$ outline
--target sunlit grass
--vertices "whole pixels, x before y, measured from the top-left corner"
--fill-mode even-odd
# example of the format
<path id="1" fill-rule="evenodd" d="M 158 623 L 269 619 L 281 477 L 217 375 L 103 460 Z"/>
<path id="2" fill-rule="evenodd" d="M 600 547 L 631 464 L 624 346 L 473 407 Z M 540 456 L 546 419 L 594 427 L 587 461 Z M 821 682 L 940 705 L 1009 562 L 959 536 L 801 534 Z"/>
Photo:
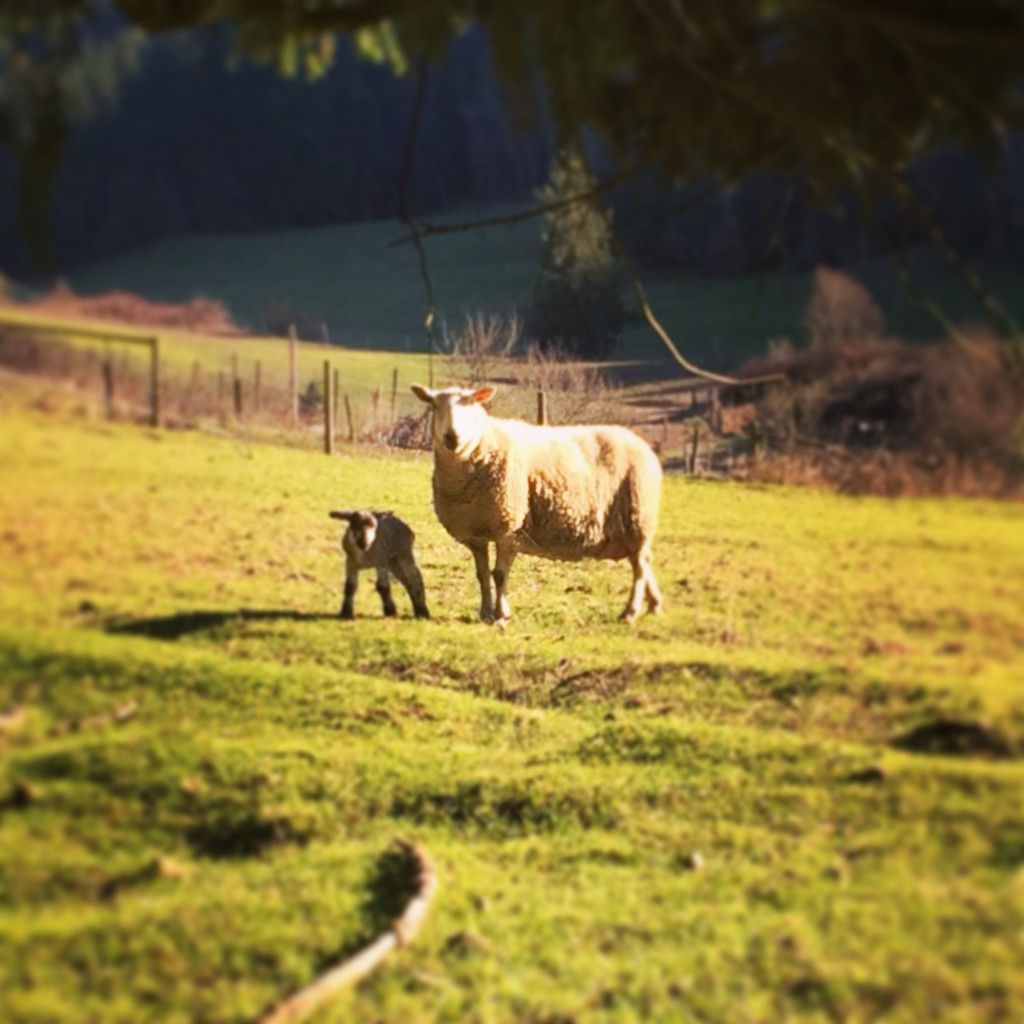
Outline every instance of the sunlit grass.
<path id="1" fill-rule="evenodd" d="M 0 733 L 0 995 L 11 1020 L 249 1020 L 390 921 L 385 851 L 397 834 L 422 841 L 434 855 L 443 886 L 425 933 L 388 968 L 323 1015 L 322 1020 L 1016 1020 L 1024 1010 L 1024 769 L 1024 512 L 1014 504 L 848 499 L 812 492 L 667 478 L 656 557 L 669 611 L 630 630 L 616 623 L 630 575 L 624 565 L 516 562 L 511 588 L 515 619 L 504 632 L 478 624 L 471 558 L 438 527 L 430 506 L 430 457 L 355 447 L 336 457 L 31 412 L 8 390 L 0 402 L 0 704 L 20 708 L 18 724 Z M 341 558 L 329 508 L 359 504 L 392 507 L 414 527 L 433 619 L 417 622 L 399 591 L 399 620 L 383 619 L 370 579 L 363 579 L 353 624 L 339 621 Z M 103 719 L 127 704 L 136 710 L 120 725 Z M 943 756 L 921 752 L 931 726 Z"/>

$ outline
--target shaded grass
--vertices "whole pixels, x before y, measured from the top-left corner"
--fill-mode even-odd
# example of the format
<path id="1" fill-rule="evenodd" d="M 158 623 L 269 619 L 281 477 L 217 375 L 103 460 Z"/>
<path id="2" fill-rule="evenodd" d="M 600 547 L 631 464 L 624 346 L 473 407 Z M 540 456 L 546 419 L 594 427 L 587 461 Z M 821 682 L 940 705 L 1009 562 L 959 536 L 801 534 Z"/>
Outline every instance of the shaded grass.
<path id="1" fill-rule="evenodd" d="M 258 235 L 169 238 L 133 253 L 80 268 L 70 276 L 76 290 L 88 294 L 123 288 L 162 301 L 185 301 L 199 294 L 225 302 L 235 317 L 259 334 L 273 305 L 284 303 L 302 317 L 329 324 L 332 340 L 345 346 L 416 353 L 424 350 L 425 291 L 413 245 L 388 246 L 408 231 L 397 221 L 378 221 Z M 811 274 L 779 271 L 730 277 L 645 273 L 645 288 L 660 320 L 692 360 L 720 368 L 734 368 L 746 358 L 762 354 L 772 338 L 802 339 L 801 321 L 811 290 Z M 530 304 L 538 266 L 543 218 L 532 221 L 431 238 L 425 241 L 435 305 L 440 317 L 457 329 L 466 314 L 522 312 Z M 893 261 L 883 256 L 849 269 L 868 287 L 886 315 L 893 334 L 912 340 L 931 340 L 945 333 L 916 296 L 907 294 Z M 940 255 L 923 249 L 899 253 L 917 290 L 938 306 L 951 323 L 977 322 L 985 315 L 960 275 Z M 986 288 L 1020 319 L 1024 318 L 1020 272 L 999 264 L 977 267 Z M 661 344 L 635 310 L 618 346 L 619 358 L 670 360 Z M 472 220 L 472 212 L 430 218 L 438 222 Z M 514 211 L 502 208 L 479 212 L 483 217 Z M 625 299 L 631 309 L 635 300 L 627 288 Z"/>
<path id="2" fill-rule="evenodd" d="M 614 623 L 629 577 L 623 566 L 517 562 L 511 590 L 516 621 L 503 632 L 477 625 L 471 560 L 441 532 L 430 511 L 429 461 L 414 454 L 355 452 L 334 459 L 190 434 L 169 435 L 26 413 L 9 393 L 0 408 L 0 706 L 20 708 L 18 723 L 0 734 L 0 992 L 11 1020 L 249 1020 L 380 930 L 403 892 L 388 847 L 396 834 L 425 843 L 438 864 L 442 895 L 418 944 L 322 1016 L 324 1020 L 1017 1020 L 1023 1011 L 1024 699 L 1021 689 L 1024 542 L 1020 508 L 1008 504 L 862 501 L 782 489 L 667 480 L 657 566 L 670 611 L 629 631 Z M 353 624 L 337 621 L 342 564 L 327 510 L 338 503 L 394 506 L 413 526 L 435 619 L 418 622 L 399 593 L 400 620 L 386 620 L 365 580 Z M 1007 757 L 975 745 L 938 756 L 896 742 L 936 722 L 956 722 L 1005 739 Z M 133 701 L 137 711 L 119 723 L 109 713 Z"/>

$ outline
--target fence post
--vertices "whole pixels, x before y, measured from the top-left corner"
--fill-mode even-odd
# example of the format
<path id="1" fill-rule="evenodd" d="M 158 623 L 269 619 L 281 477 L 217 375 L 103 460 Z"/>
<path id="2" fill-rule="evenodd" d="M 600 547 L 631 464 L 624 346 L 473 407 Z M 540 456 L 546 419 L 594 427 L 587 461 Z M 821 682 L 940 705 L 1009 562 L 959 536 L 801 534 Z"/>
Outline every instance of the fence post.
<path id="1" fill-rule="evenodd" d="M 349 442 L 354 442 L 355 438 L 353 420 L 349 396 L 345 394 L 344 399 L 348 428 L 348 438 Z"/>
<path id="2" fill-rule="evenodd" d="M 297 337 L 295 324 L 289 326 L 289 361 L 290 413 L 292 425 L 298 425 L 298 379 L 297 356 Z"/>
<path id="3" fill-rule="evenodd" d="M 546 425 L 548 421 L 546 395 L 544 391 L 538 389 L 537 396 L 537 423 L 540 425 Z"/>
<path id="4" fill-rule="evenodd" d="M 396 416 L 397 389 L 398 381 L 398 368 L 393 368 L 392 385 L 390 411 L 391 424 L 393 428 Z"/>
<path id="5" fill-rule="evenodd" d="M 709 419 L 711 428 L 716 434 L 720 434 L 722 430 L 722 417 L 720 389 L 716 387 L 709 388 L 710 395 L 709 406 Z"/>
<path id="6" fill-rule="evenodd" d="M 151 425 L 156 428 L 160 427 L 162 422 L 161 391 L 160 341 L 159 336 L 153 336 L 150 344 L 151 352 L 151 365 L 150 369 L 151 385 Z"/>
<path id="7" fill-rule="evenodd" d="M 104 404 L 106 415 L 108 419 L 114 419 L 114 368 L 111 356 L 108 349 L 107 354 L 102 364 L 102 370 L 104 393 Z"/>
<path id="8" fill-rule="evenodd" d="M 334 452 L 334 406 L 332 390 L 331 366 L 329 361 L 323 360 L 323 397 L 324 419 L 324 452 L 331 456 Z"/>
<path id="9" fill-rule="evenodd" d="M 243 412 L 243 404 L 242 381 L 240 377 L 235 376 L 233 383 L 234 411 L 236 420 L 241 420 Z"/>
<path id="10" fill-rule="evenodd" d="M 691 476 L 695 474 L 698 454 L 700 432 L 699 425 L 696 421 L 692 427 L 691 442 L 691 448 L 689 456 L 689 465 L 688 470 Z"/>
<path id="11" fill-rule="evenodd" d="M 335 368 L 333 372 L 333 398 L 335 422 L 335 430 L 337 433 L 338 425 L 338 421 L 340 417 L 340 370 Z"/>
<path id="12" fill-rule="evenodd" d="M 255 414 L 259 414 L 261 410 L 261 389 L 262 379 L 261 360 L 256 360 L 254 366 L 253 395 L 253 410 Z"/>

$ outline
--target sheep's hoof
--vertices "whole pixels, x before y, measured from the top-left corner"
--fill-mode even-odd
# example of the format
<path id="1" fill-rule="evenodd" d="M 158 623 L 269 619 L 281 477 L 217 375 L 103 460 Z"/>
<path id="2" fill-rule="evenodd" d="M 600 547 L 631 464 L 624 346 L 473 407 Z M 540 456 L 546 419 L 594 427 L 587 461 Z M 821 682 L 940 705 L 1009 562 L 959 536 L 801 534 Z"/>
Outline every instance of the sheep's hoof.
<path id="1" fill-rule="evenodd" d="M 397 609 L 393 606 L 389 607 L 386 607 L 382 610 L 385 617 L 397 617 Z"/>
<path id="2" fill-rule="evenodd" d="M 354 620 L 354 612 L 352 608 L 347 608 L 343 607 L 339 613 L 339 618 L 343 620 Z"/>
<path id="3" fill-rule="evenodd" d="M 416 619 L 430 619 L 430 615 L 429 610 L 425 607 L 421 608 L 414 609 L 414 614 Z"/>
<path id="4" fill-rule="evenodd" d="M 634 623 L 637 617 L 638 613 L 635 609 L 628 608 L 623 611 L 619 617 L 619 621 L 625 624 L 630 624 Z"/>

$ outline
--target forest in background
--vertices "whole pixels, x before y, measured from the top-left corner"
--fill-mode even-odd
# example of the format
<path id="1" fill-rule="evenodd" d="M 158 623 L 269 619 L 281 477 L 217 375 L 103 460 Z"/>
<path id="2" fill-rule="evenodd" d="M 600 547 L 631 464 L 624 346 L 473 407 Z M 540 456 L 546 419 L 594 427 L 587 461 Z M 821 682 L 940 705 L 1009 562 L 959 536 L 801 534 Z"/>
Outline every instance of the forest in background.
<path id="1" fill-rule="evenodd" d="M 414 80 L 359 57 L 349 39 L 339 36 L 333 64 L 315 81 L 279 76 L 275 69 L 232 57 L 226 32 L 212 29 L 151 38 L 123 28 L 112 15 L 76 67 L 92 99 L 78 111 L 57 180 L 50 215 L 55 271 L 61 272 L 171 236 L 211 233 L 255 233 L 396 217 L 414 93 Z M 708 179 L 675 186 L 652 173 L 635 177 L 612 193 L 616 223 L 633 257 L 646 268 L 714 276 L 774 270 L 806 270 L 818 263 L 840 266 L 935 241 L 927 224 L 902 204 L 882 202 L 868 211 L 848 192 L 826 207 L 810 202 L 811 182 L 797 175 L 760 169 L 717 191 Z M 457 37 L 430 72 L 409 184 L 409 205 L 414 214 L 528 201 L 547 180 L 556 148 L 540 89 L 526 106 L 502 89 L 491 64 L 485 32 L 478 28 Z M 909 179 L 951 243 L 967 257 L 1015 265 L 1024 264 L 1024 139 L 1011 133 L 1001 158 L 988 164 L 952 146 L 931 152 L 913 167 Z M 13 158 L 0 147 L 0 271 L 21 279 L 33 275 L 30 253 L 19 233 Z M 591 139 L 591 163 L 600 174 L 615 171 Z"/>

